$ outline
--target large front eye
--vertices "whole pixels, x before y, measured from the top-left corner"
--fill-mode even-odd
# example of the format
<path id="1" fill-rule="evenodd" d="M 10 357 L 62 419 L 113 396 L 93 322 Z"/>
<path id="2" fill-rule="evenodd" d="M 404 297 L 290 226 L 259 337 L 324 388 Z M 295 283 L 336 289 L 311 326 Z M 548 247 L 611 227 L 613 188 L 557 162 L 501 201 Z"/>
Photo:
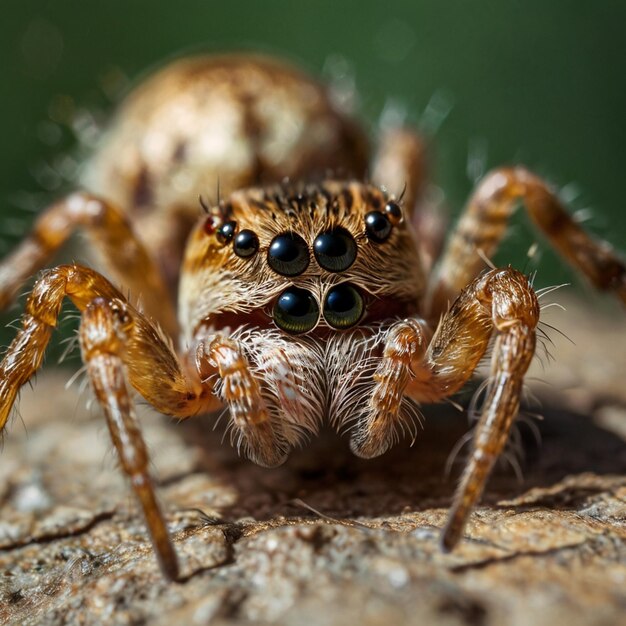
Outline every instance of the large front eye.
<path id="1" fill-rule="evenodd" d="M 287 332 L 293 334 L 298 334 L 307 332 L 314 328 L 317 323 L 319 316 L 319 308 L 317 302 L 313 296 L 309 291 L 295 287 L 288 287 L 278 298 L 274 307 L 273 314 L 273 318 L 276 325 Z"/>
<path id="2" fill-rule="evenodd" d="M 335 228 L 317 236 L 313 245 L 314 253 L 318 263 L 322 268 L 332 272 L 340 272 L 349 268 L 356 259 L 357 251 L 356 243 L 348 231 L 342 228 Z"/>
<path id="3" fill-rule="evenodd" d="M 336 286 L 330 289 L 327 294 L 324 303 L 323 314 L 326 321 L 331 327 L 338 329 L 345 329 L 358 323 L 362 316 L 364 311 L 364 305 L 362 297 L 356 289 L 348 284 L 344 283 Z"/>
<path id="4" fill-rule="evenodd" d="M 309 254 L 306 242 L 298 235 L 294 233 L 285 233 L 275 237 L 272 241 L 269 248 L 267 257 L 269 266 L 276 272 L 282 275 L 289 276 L 295 276 L 300 274 L 305 271 L 309 263 Z"/>

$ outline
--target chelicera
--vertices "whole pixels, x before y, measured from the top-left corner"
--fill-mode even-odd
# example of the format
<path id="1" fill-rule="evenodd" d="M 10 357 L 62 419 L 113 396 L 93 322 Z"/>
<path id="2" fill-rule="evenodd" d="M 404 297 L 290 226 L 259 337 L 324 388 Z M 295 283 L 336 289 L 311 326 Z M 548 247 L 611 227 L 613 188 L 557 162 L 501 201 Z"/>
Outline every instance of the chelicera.
<path id="1" fill-rule="evenodd" d="M 480 182 L 441 254 L 437 228 L 423 228 L 425 178 L 422 140 L 408 127 L 384 132 L 371 164 L 366 139 L 356 123 L 333 106 L 323 87 L 291 68 L 269 58 L 234 56 L 182 59 L 152 76 L 127 98 L 82 178 L 83 189 L 45 209 L 24 241 L 0 265 L 0 305 L 7 306 L 27 278 L 46 264 L 74 230 L 84 228 L 103 256 L 114 281 L 83 265 L 62 265 L 42 272 L 26 302 L 22 327 L 0 364 L 0 430 L 4 428 L 19 390 L 39 368 L 66 296 L 81 312 L 79 335 L 83 361 L 125 471 L 141 504 L 162 572 L 171 579 L 179 578 L 178 560 L 150 479 L 148 456 L 134 412 L 131 387 L 157 410 L 182 419 L 228 407 L 235 445 L 256 464 L 277 466 L 302 439 L 315 434 L 325 418 L 340 430 L 349 430 L 352 451 L 363 458 L 384 453 L 411 424 L 416 403 L 439 402 L 464 386 L 493 341 L 490 377 L 473 438 L 473 445 L 442 535 L 442 547 L 451 550 L 462 537 L 467 520 L 506 441 L 518 410 L 524 376 L 534 353 L 540 306 L 527 276 L 511 267 L 488 269 L 484 261 L 492 257 L 507 228 L 508 219 L 520 199 L 531 219 L 563 257 L 600 289 L 613 291 L 626 304 L 626 267 L 605 242 L 594 240 L 572 219 L 548 184 L 522 166 L 496 169 Z M 219 181 L 224 196 L 198 216 L 198 198 L 216 188 Z"/>

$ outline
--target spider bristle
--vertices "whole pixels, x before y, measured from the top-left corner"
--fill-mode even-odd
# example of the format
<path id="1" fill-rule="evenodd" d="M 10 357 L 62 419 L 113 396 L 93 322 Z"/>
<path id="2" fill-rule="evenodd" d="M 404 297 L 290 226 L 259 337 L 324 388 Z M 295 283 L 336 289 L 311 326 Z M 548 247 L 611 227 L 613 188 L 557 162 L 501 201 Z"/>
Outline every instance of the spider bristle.
<path id="1" fill-rule="evenodd" d="M 534 420 L 542 420 L 543 416 L 539 414 L 524 411 L 519 413 L 517 420 L 521 427 L 523 425 L 527 427 L 532 435 L 537 445 L 540 446 L 542 442 L 541 432 Z"/>
<path id="2" fill-rule="evenodd" d="M 545 287 L 535 290 L 535 294 L 536 294 L 538 299 L 540 299 L 544 296 L 557 290 L 570 285 L 570 283 L 560 283 L 562 284 L 553 285 Z"/>
<path id="3" fill-rule="evenodd" d="M 504 450 L 500 456 L 499 461 L 507 463 L 512 469 L 516 477 L 516 479 L 519 485 L 524 485 L 524 477 L 522 467 L 520 463 L 520 459 L 516 455 L 514 450 L 508 449 L 510 450 Z"/>
<path id="4" fill-rule="evenodd" d="M 560 335 L 573 345 L 576 345 L 574 341 L 567 335 L 562 331 L 555 327 L 556 326 L 551 325 L 544 321 L 542 321 L 538 324 L 543 327 L 546 327 L 551 330 L 558 333 Z"/>
<path id="5" fill-rule="evenodd" d="M 444 403 L 448 404 L 460 412 L 464 412 L 465 410 L 463 406 L 462 405 L 451 398 L 444 398 Z"/>
<path id="6" fill-rule="evenodd" d="M 56 362 L 59 364 L 63 363 L 70 355 L 73 351 L 74 352 L 79 345 L 79 336 L 78 331 L 75 331 L 73 335 L 67 338 L 60 343 L 66 344 L 65 348 Z"/>
<path id="7" fill-rule="evenodd" d="M 407 182 L 405 181 L 403 185 L 403 187 L 400 193 L 397 198 L 397 202 L 400 204 L 402 203 L 407 190 Z"/>
<path id="8" fill-rule="evenodd" d="M 75 372 L 72 375 L 66 382 L 64 386 L 66 390 L 70 389 L 75 382 L 79 379 L 82 374 L 86 372 L 87 367 L 88 366 L 84 365 Z"/>
<path id="9" fill-rule="evenodd" d="M 555 302 L 552 302 L 541 305 L 540 309 L 542 312 L 550 308 L 554 307 L 560 309 L 560 310 L 565 312 L 567 311 L 566 307 L 565 307 L 559 303 Z"/>
<path id="10" fill-rule="evenodd" d="M 210 214 L 210 209 L 208 204 L 206 202 L 201 194 L 198 197 L 199 203 L 203 212 L 206 214 Z"/>
<path id="11" fill-rule="evenodd" d="M 449 479 L 452 471 L 453 466 L 456 461 L 459 454 L 465 445 L 472 440 L 474 433 L 473 429 L 466 433 L 456 442 L 448 456 L 445 463 L 444 472 L 445 479 Z"/>

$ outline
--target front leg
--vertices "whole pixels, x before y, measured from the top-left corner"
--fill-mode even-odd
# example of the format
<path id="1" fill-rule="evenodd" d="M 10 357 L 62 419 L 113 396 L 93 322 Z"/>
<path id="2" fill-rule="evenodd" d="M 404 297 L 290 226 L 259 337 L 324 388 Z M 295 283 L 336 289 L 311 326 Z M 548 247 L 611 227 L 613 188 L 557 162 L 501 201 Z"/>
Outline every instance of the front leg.
<path id="1" fill-rule="evenodd" d="M 179 576 L 178 559 L 168 533 L 164 517 L 156 497 L 153 481 L 149 471 L 149 455 L 135 413 L 133 404 L 126 382 L 126 370 L 122 356 L 132 321 L 124 305 L 120 302 L 97 298 L 86 307 L 81 318 L 80 337 L 82 357 L 87 367 L 87 372 L 97 399 L 104 411 L 111 437 L 119 457 L 122 469 L 127 476 L 143 510 L 149 532 L 161 570 L 169 580 L 177 580 Z"/>
<path id="2" fill-rule="evenodd" d="M 111 435 L 122 465 L 140 501 L 161 568 L 168 578 L 175 579 L 178 574 L 177 560 L 154 491 L 148 468 L 148 455 L 136 420 L 125 379 L 154 407 L 161 412 L 183 418 L 215 408 L 219 403 L 201 383 L 185 374 L 170 346 L 163 338 L 158 328 L 126 301 L 120 292 L 98 273 L 80 266 L 60 266 L 44 273 L 28 298 L 21 329 L 0 364 L 0 433 L 4 428 L 19 389 L 27 382 L 41 365 L 47 343 L 57 322 L 63 299 L 68 296 L 82 313 L 79 334 L 83 358 L 97 398 L 104 410 Z"/>
<path id="3" fill-rule="evenodd" d="M 199 413 L 215 406 L 215 399 L 211 400 L 198 381 L 189 378 L 183 370 L 171 346 L 158 327 L 128 303 L 123 295 L 103 276 L 91 269 L 77 265 L 62 265 L 44 272 L 35 285 L 26 302 L 25 313 L 22 318 L 22 328 L 9 347 L 0 365 L 0 433 L 4 427 L 20 387 L 28 382 L 41 365 L 48 342 L 57 323 L 63 300 L 67 296 L 82 313 L 93 300 L 102 298 L 124 308 L 131 321 L 124 347 L 124 360 L 131 385 L 158 411 L 178 417 L 185 417 Z"/>
<path id="4" fill-rule="evenodd" d="M 440 323 L 424 360 L 425 378 L 417 381 L 409 392 L 416 397 L 424 396 L 433 400 L 433 392 L 445 397 L 457 391 L 471 375 L 488 348 L 490 336 L 495 332 L 487 392 L 474 433 L 471 455 L 464 469 L 442 537 L 442 548 L 450 551 L 460 540 L 469 514 L 481 496 L 493 466 L 505 447 L 510 431 L 518 412 L 525 374 L 535 353 L 536 333 L 540 310 L 537 297 L 525 276 L 512 268 L 503 270 L 493 270 L 480 277 L 464 290 Z"/>
<path id="5" fill-rule="evenodd" d="M 213 392 L 229 410 L 234 441 L 246 456 L 258 464 L 274 468 L 285 460 L 290 449 L 299 444 L 304 437 L 317 432 L 323 405 L 323 386 L 320 380 L 319 361 L 313 342 L 305 340 L 292 342 L 277 331 L 242 330 L 230 336 L 217 333 L 208 336 L 199 342 L 196 354 L 196 367 L 203 384 L 212 385 Z"/>
<path id="6" fill-rule="evenodd" d="M 425 353 L 432 334 L 426 323 L 422 320 L 411 318 L 394 324 L 387 332 L 380 361 L 373 375 L 374 387 L 361 410 L 351 437 L 350 444 L 353 453 L 364 458 L 372 458 L 380 455 L 387 451 L 397 438 L 398 430 L 411 418 L 403 404 L 406 391 L 415 375 L 412 369 L 412 363 L 420 360 Z"/>
<path id="7" fill-rule="evenodd" d="M 492 333 L 496 335 L 492 357 L 488 391 L 473 438 L 473 450 L 454 500 L 442 538 L 444 549 L 451 549 L 460 539 L 468 516 L 483 491 L 492 467 L 504 448 L 518 410 L 524 377 L 535 351 L 535 331 L 539 318 L 538 300 L 524 275 L 513 268 L 489 271 L 465 288 L 441 321 L 430 344 L 426 347 L 427 331 L 422 323 L 412 320 L 399 323 L 389 331 L 384 354 L 374 377 L 376 383 L 370 399 L 370 412 L 357 426 L 351 441 L 354 450 L 363 456 L 372 456 L 382 453 L 391 442 L 401 398 L 404 393 L 419 402 L 436 402 L 455 393 L 466 383 L 487 351 Z"/>

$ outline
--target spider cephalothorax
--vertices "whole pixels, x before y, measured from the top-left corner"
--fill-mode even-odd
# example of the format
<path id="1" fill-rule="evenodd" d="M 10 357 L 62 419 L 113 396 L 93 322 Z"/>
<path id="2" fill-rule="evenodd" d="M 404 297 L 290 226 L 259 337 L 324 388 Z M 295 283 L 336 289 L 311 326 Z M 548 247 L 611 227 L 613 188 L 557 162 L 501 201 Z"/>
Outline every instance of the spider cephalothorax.
<path id="1" fill-rule="evenodd" d="M 38 369 L 66 296 L 81 310 L 80 345 L 88 376 L 104 413 L 123 468 L 140 500 L 162 571 L 173 580 L 179 576 L 178 562 L 150 479 L 148 455 L 135 416 L 128 383 L 158 411 L 183 419 L 226 407 L 233 440 L 246 455 L 262 465 L 276 465 L 324 420 L 349 433 L 351 449 L 363 458 L 380 455 L 413 426 L 417 403 L 441 401 L 463 387 L 492 343 L 491 369 L 467 464 L 442 535 L 442 547 L 450 550 L 462 536 L 466 521 L 504 447 L 518 409 L 524 376 L 534 353 L 539 301 L 526 276 L 511 267 L 485 270 L 505 232 L 508 218 L 521 198 L 530 217 L 560 253 L 599 288 L 613 290 L 626 304 L 626 267 L 605 242 L 595 241 L 571 218 L 549 186 L 523 167 L 499 168 L 480 181 L 433 272 L 431 260 L 440 252 L 440 216 L 423 205 L 423 143 L 410 128 L 384 132 L 371 168 L 371 183 L 361 181 L 367 166 L 366 141 L 357 124 L 338 109 L 323 88 L 295 70 L 268 59 L 233 55 L 180 60 L 146 81 L 126 101 L 82 180 L 88 191 L 73 194 L 44 210 L 25 241 L 0 264 L 0 305 L 8 305 L 25 279 L 46 264 L 75 228 L 85 227 L 118 283 L 131 292 L 131 301 L 100 273 L 81 265 L 63 265 L 43 272 L 26 301 L 22 327 L 0 365 L 0 431 L 4 428 L 19 389 Z M 224 198 L 197 220 L 197 196 L 215 189 L 220 182 Z M 178 317 L 171 294 L 179 286 Z"/>
<path id="2" fill-rule="evenodd" d="M 242 325 L 250 314 L 257 324 L 266 325 L 273 319 L 276 326 L 291 334 L 349 329 L 354 326 L 413 313 L 425 289 L 425 280 L 413 234 L 403 218 L 400 206 L 376 187 L 357 182 L 325 181 L 318 184 L 251 189 L 235 193 L 198 224 L 191 235 L 183 265 L 179 303 L 184 326 L 192 336 L 201 324 L 217 328 L 227 325 Z"/>

